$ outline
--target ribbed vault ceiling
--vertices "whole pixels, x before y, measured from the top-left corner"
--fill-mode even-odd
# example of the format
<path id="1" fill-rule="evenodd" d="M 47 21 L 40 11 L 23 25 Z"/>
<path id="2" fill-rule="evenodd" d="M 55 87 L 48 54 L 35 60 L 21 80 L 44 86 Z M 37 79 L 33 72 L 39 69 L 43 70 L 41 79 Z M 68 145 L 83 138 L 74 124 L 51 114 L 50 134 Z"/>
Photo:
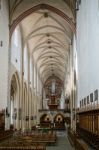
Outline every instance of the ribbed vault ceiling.
<path id="1" fill-rule="evenodd" d="M 35 64 L 42 80 L 45 82 L 49 77 L 53 75 L 53 74 L 59 78 L 63 81 L 64 81 L 66 73 L 66 71 L 69 66 L 68 67 L 69 56 L 69 52 L 71 41 L 72 41 L 73 31 L 68 22 L 63 18 L 56 13 L 52 12 L 52 11 L 45 8 L 36 11 L 32 13 L 21 21 L 20 23 L 21 29 L 22 27 L 24 41 L 28 46 L 29 53 L 30 53 L 33 58 Z M 75 20 L 74 7 L 75 9 L 75 0 L 53 0 L 49 1 L 41 0 L 37 2 L 40 3 L 46 3 L 62 11 L 74 22 Z M 22 8 L 21 3 L 24 3 L 24 9 L 26 9 L 25 5 L 27 4 L 26 0 L 22 0 L 24 1 L 18 1 L 19 3 L 15 9 L 15 11 L 13 8 L 13 14 L 11 14 L 12 18 L 12 23 L 13 21 L 13 17 L 15 20 L 15 18 L 19 13 Z M 31 4 L 33 4 L 33 1 L 31 1 Z M 30 6 L 28 5 L 27 5 L 28 8 Z M 30 1 L 28 1 L 29 3 L 30 5 Z M 37 1 L 35 1 L 36 5 Z M 19 4 L 19 8 L 17 8 L 18 6 Z M 22 12 L 24 12 L 23 9 Z"/>
<path id="2" fill-rule="evenodd" d="M 30 15 L 21 22 L 21 25 L 23 30 L 24 40 L 28 45 L 30 53 L 33 57 L 35 64 L 36 65 L 42 79 L 44 80 L 46 79 L 53 74 L 54 74 L 63 80 L 64 79 L 68 62 L 69 47 L 71 43 L 72 36 L 72 32 L 69 26 L 63 18 L 52 12 L 45 9 L 46 10 L 40 10 Z"/>

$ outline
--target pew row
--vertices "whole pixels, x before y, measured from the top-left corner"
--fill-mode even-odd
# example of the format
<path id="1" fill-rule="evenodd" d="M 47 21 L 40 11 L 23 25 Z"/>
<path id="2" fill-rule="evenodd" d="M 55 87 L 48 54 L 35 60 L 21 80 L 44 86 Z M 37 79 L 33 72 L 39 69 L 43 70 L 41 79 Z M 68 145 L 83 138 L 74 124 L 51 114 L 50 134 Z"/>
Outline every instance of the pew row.
<path id="1" fill-rule="evenodd" d="M 26 147 L 21 146 L 15 147 L 0 147 L 0 150 L 24 150 L 22 149 L 27 150 L 46 150 L 46 147 L 41 145 L 36 146 Z"/>
<path id="2" fill-rule="evenodd" d="M 85 129 L 78 127 L 77 130 L 78 135 L 85 141 L 93 148 L 96 150 L 99 150 L 99 135 L 96 134 L 86 130 L 87 129 Z"/>
<path id="3" fill-rule="evenodd" d="M 78 135 L 69 129 L 68 130 L 68 138 L 71 144 L 75 149 L 76 150 L 89 150 L 88 147 L 88 145 L 86 143 L 82 142 L 82 141 L 78 136 Z"/>
<path id="4" fill-rule="evenodd" d="M 0 131 L 0 141 L 3 140 L 4 140 L 12 136 L 13 135 L 13 131 L 8 130 L 6 131 Z"/>
<path id="5" fill-rule="evenodd" d="M 99 150 L 99 109 L 97 108 L 98 109 L 94 109 L 83 111 L 77 112 L 77 119 L 78 117 L 77 121 L 76 130 L 79 136 L 86 142 L 91 146 L 89 147 L 91 147 L 96 150 Z"/>

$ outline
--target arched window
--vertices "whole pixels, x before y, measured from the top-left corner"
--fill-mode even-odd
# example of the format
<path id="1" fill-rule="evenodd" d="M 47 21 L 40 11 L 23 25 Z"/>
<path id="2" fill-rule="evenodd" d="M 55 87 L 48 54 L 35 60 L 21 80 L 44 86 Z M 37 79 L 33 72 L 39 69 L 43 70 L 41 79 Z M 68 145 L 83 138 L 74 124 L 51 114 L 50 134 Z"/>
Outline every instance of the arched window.
<path id="1" fill-rule="evenodd" d="M 36 69 L 34 65 L 34 88 L 36 88 Z"/>
<path id="2" fill-rule="evenodd" d="M 24 77 L 27 82 L 28 72 L 28 51 L 27 46 L 25 46 L 24 51 Z"/>
<path id="3" fill-rule="evenodd" d="M 19 43 L 18 36 L 18 28 L 16 28 L 14 32 L 14 43 L 17 48 L 18 46 L 18 41 Z"/>
<path id="4" fill-rule="evenodd" d="M 12 63 L 14 67 L 20 72 L 21 68 L 20 70 L 21 66 L 21 53 L 22 47 L 21 38 L 21 34 L 19 26 L 18 25 L 13 33 L 11 41 L 11 65 Z"/>
<path id="5" fill-rule="evenodd" d="M 30 58 L 30 81 L 32 85 L 33 79 L 33 69 L 32 58 Z"/>

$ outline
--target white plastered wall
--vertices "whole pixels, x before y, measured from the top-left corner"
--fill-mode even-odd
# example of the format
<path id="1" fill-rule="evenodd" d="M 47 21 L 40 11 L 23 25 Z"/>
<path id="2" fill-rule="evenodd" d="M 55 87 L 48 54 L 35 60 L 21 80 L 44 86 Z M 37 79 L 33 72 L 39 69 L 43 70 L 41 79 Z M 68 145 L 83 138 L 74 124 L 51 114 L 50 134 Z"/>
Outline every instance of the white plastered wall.
<path id="1" fill-rule="evenodd" d="M 88 95 L 92 92 L 94 92 L 94 90 L 99 89 L 99 0 L 82 0 L 80 5 L 79 10 L 77 13 L 77 46 L 78 64 L 78 107 L 79 105 L 79 101 Z"/>
<path id="2" fill-rule="evenodd" d="M 0 43 L 2 40 L 2 46 L 0 46 L 0 110 L 5 108 L 7 105 L 7 100 L 8 96 L 7 98 L 8 92 L 8 59 L 9 55 L 8 57 L 9 47 L 9 21 L 8 6 L 7 0 L 1 0 L 0 18 Z"/>

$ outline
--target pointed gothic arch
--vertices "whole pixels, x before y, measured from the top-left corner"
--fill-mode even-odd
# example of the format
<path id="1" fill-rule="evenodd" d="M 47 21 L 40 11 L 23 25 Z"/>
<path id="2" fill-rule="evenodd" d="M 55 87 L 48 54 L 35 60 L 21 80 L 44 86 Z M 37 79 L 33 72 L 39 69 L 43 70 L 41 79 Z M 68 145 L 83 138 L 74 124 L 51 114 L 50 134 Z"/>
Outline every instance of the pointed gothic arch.
<path id="1" fill-rule="evenodd" d="M 19 128 L 18 127 L 17 121 L 19 117 L 19 113 L 20 99 L 20 81 L 19 76 L 17 72 L 15 72 L 12 76 L 11 80 L 10 89 L 10 109 L 11 107 L 10 111 L 11 109 L 10 114 L 11 114 L 10 117 L 10 124 L 12 124 L 15 128 Z"/>

